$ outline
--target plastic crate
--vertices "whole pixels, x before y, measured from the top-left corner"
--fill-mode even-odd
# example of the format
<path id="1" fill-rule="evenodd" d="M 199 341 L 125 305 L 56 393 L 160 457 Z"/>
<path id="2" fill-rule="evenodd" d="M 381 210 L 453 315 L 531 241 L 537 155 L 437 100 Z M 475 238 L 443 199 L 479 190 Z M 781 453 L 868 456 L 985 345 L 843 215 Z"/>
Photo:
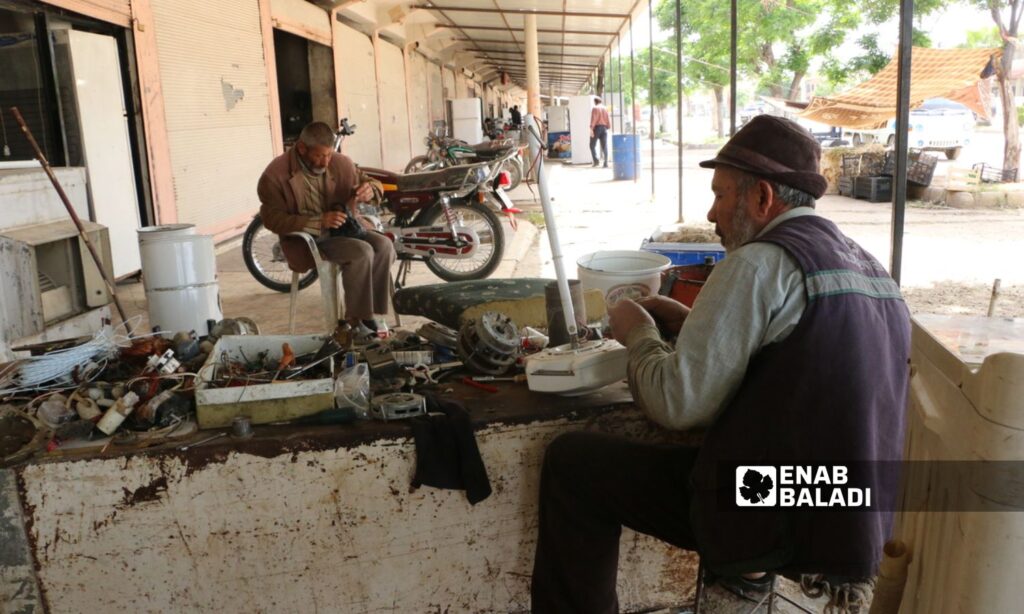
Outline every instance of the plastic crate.
<path id="1" fill-rule="evenodd" d="M 851 176 L 840 176 L 837 180 L 838 192 L 841 196 L 854 197 L 854 189 L 855 177 Z"/>
<path id="2" fill-rule="evenodd" d="M 908 151 L 908 159 L 907 182 L 916 185 L 926 187 L 930 185 L 938 162 L 938 156 L 923 154 L 921 150 L 912 149 Z M 880 175 L 891 176 L 895 174 L 895 157 L 894 152 L 887 152 Z"/>
<path id="3" fill-rule="evenodd" d="M 981 182 L 988 183 L 999 183 L 1016 182 L 1018 173 L 1017 169 L 1004 169 L 983 163 L 977 163 L 972 166 L 973 170 L 978 171 Z"/>
<path id="4" fill-rule="evenodd" d="M 856 177 L 854 185 L 854 195 L 856 198 L 865 199 L 871 202 L 880 202 L 891 201 L 892 197 L 892 178 L 885 176 L 878 176 L 874 177 Z"/>
<path id="5" fill-rule="evenodd" d="M 702 265 L 710 262 L 718 262 L 726 256 L 725 249 L 722 245 L 715 243 L 687 243 L 653 242 L 645 240 L 642 244 L 640 250 L 660 254 L 669 258 L 673 265 Z"/>

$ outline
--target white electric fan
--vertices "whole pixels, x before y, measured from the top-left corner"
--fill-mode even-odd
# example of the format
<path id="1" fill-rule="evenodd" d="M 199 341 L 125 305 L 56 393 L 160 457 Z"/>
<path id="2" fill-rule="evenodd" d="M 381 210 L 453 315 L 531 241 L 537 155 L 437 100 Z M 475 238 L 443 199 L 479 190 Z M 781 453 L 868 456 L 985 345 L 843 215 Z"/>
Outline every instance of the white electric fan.
<path id="1" fill-rule="evenodd" d="M 580 342 L 575 315 L 563 263 L 563 256 L 549 196 L 547 174 L 544 165 L 544 146 L 533 125 L 528 125 L 528 134 L 537 142 L 540 153 L 538 157 L 538 183 L 544 217 L 551 247 L 560 300 L 570 343 L 546 349 L 527 358 L 525 367 L 528 386 L 531 391 L 554 393 L 571 396 L 584 394 L 622 380 L 626 377 L 627 349 L 616 341 L 604 339 Z"/>

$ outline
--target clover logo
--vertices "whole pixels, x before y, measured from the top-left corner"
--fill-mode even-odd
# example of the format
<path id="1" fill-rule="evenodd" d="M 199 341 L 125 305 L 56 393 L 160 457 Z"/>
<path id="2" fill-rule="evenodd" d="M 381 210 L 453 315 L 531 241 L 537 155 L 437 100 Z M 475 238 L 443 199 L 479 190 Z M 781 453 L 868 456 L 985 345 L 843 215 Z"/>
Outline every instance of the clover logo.
<path id="1" fill-rule="evenodd" d="M 771 507 L 777 505 L 777 471 L 775 466 L 739 466 L 736 470 L 736 490 L 735 501 L 737 506 L 744 507 Z"/>

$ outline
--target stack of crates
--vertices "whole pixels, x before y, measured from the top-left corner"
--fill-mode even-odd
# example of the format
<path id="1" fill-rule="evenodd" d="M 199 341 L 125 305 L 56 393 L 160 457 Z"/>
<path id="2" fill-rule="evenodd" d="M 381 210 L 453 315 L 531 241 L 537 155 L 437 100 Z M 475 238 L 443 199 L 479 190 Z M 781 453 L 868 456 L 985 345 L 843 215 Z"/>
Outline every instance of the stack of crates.
<path id="1" fill-rule="evenodd" d="M 892 200 L 892 178 L 885 176 L 860 176 L 855 178 L 854 187 L 854 197 L 860 199 L 865 199 L 871 202 L 886 202 Z"/>

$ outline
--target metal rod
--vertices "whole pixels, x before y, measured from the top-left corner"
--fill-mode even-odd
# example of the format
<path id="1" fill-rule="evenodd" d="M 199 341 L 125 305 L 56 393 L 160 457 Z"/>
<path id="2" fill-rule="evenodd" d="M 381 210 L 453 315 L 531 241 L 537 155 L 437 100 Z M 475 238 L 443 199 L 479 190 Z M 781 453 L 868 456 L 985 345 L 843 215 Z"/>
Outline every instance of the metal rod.
<path id="1" fill-rule="evenodd" d="M 911 78 L 913 6 L 913 0 L 901 0 L 900 5 L 899 23 L 900 27 L 897 75 L 897 101 L 895 153 L 895 172 L 893 178 L 893 207 L 892 211 L 890 275 L 896 283 L 900 284 L 907 184 L 909 105 Z"/>
<path id="2" fill-rule="evenodd" d="M 544 33 L 587 35 L 604 36 L 615 36 L 617 32 L 611 31 L 570 30 L 548 29 L 538 28 L 537 33 Z M 475 30 L 498 31 L 507 32 L 509 27 L 503 26 L 460 25 L 452 24 L 439 24 L 432 24 L 437 28 L 455 28 L 465 30 Z"/>
<path id="3" fill-rule="evenodd" d="M 995 313 L 996 305 L 1000 296 L 1001 280 L 1002 279 L 996 278 L 993 285 L 988 309 L 987 313 L 987 317 L 992 317 Z"/>
<path id="4" fill-rule="evenodd" d="M 559 293 L 567 333 L 571 341 L 571 347 L 576 350 L 579 346 L 579 339 L 576 318 L 568 284 L 568 279 L 564 270 L 562 249 L 558 234 L 554 211 L 551 205 L 548 189 L 548 179 L 544 163 L 544 152 L 546 148 L 534 126 L 530 125 L 527 132 L 536 140 L 540 154 L 538 158 L 537 175 L 542 208 L 546 224 Z"/>
<path id="5" fill-rule="evenodd" d="M 411 9 L 464 12 L 491 13 L 498 13 L 520 15 L 538 15 L 580 17 L 607 18 L 626 18 L 627 14 L 622 14 L 595 12 L 563 11 L 489 8 L 478 8 L 459 6 L 441 6 L 418 4 L 410 5 Z"/>
<path id="6" fill-rule="evenodd" d="M 632 142 L 635 152 L 639 150 L 635 140 L 636 134 L 636 119 L 633 110 L 636 103 L 636 89 L 634 52 L 634 43 L 632 25 L 632 16 L 629 17 L 630 47 L 630 65 L 631 87 L 631 102 L 630 106 L 631 122 L 631 133 L 633 137 Z M 634 155 L 634 183 L 638 183 L 639 169 L 639 156 Z"/>
<path id="7" fill-rule="evenodd" d="M 128 319 L 126 313 L 116 293 L 113 281 L 109 277 L 100 258 L 88 236 L 69 198 L 65 192 L 17 107 L 9 108 L 33 150 L 35 155 L 52 183 L 78 231 L 80 237 L 83 241 L 97 266 L 101 276 L 121 318 L 126 323 Z M 129 337 L 132 332 L 128 331 Z"/>
<path id="8" fill-rule="evenodd" d="M 737 0 L 731 0 L 730 17 L 730 101 L 730 136 L 736 133 L 736 100 L 737 78 Z"/>
<path id="9" fill-rule="evenodd" d="M 682 86 L 681 80 L 682 76 L 681 20 L 681 0 L 675 0 L 676 21 L 675 25 L 676 47 L 676 79 L 677 101 L 677 171 L 678 187 L 677 191 L 678 211 L 678 223 L 684 223 L 683 192 L 683 158 L 684 154 L 683 137 Z"/>
<path id="10" fill-rule="evenodd" d="M 619 107 L 619 134 L 624 133 L 624 117 L 625 107 L 624 102 L 625 98 L 623 89 L 624 87 L 622 67 L 621 38 L 617 33 L 616 40 L 617 60 L 618 84 L 618 100 L 616 101 Z"/>
<path id="11" fill-rule="evenodd" d="M 655 122 L 655 106 L 654 101 L 655 91 L 654 69 L 653 10 L 653 0 L 648 0 L 649 32 L 649 111 L 650 118 L 649 125 L 651 152 L 651 198 L 653 202 L 655 196 L 655 132 L 654 128 Z"/>
<path id="12" fill-rule="evenodd" d="M 522 42 L 514 39 L 496 39 L 474 38 L 457 38 L 452 40 L 456 42 L 490 43 L 516 45 L 522 44 Z M 571 43 L 549 42 L 538 41 L 539 46 L 573 47 L 588 48 L 599 48 L 603 50 L 608 47 L 602 44 L 584 43 Z"/>

